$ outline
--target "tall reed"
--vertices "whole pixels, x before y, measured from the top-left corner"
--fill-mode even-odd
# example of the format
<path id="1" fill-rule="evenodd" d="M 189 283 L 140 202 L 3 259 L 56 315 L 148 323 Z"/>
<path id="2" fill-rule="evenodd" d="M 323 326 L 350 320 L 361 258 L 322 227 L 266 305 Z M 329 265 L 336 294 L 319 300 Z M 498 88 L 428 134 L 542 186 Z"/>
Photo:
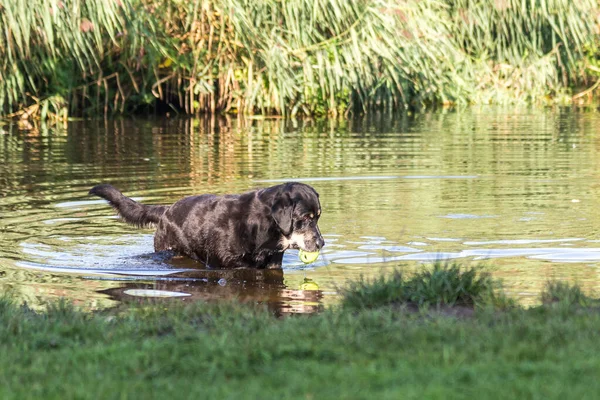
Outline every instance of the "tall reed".
<path id="1" fill-rule="evenodd" d="M 67 115 L 96 115 L 132 111 L 159 103 L 180 113 L 217 112 L 300 114 L 336 114 L 354 110 L 395 109 L 439 103 L 503 103 L 537 101 L 560 98 L 574 88 L 590 87 L 597 78 L 597 16 L 600 9 L 597 0 L 444 0 L 258 0 L 30 0 L 2 0 L 0 14 L 0 115 L 65 119 Z"/>

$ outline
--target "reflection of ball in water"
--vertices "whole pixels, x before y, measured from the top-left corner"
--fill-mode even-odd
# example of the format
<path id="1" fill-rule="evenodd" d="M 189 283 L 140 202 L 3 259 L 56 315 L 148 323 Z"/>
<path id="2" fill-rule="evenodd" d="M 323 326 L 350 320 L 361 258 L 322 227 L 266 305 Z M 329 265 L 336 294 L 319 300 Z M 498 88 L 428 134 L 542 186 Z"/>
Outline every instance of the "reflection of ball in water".
<path id="1" fill-rule="evenodd" d="M 302 250 L 299 250 L 299 257 L 302 262 L 306 264 L 308 264 L 312 263 L 318 258 L 319 252 L 320 251 L 312 252 L 306 252 Z"/>
<path id="2" fill-rule="evenodd" d="M 305 278 L 303 283 L 300 285 L 300 289 L 303 290 L 319 290 L 319 288 L 318 284 L 311 279 L 309 278 Z"/>

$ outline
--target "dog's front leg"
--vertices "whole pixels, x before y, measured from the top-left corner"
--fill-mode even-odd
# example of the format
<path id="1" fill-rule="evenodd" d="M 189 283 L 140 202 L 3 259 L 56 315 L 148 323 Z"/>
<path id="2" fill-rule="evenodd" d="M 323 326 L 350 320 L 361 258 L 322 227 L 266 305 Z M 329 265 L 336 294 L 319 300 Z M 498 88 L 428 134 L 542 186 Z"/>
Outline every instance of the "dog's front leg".
<path id="1" fill-rule="evenodd" d="M 265 264 L 265 268 L 268 269 L 280 269 L 282 268 L 283 252 L 277 252 L 272 255 L 266 259 Z"/>

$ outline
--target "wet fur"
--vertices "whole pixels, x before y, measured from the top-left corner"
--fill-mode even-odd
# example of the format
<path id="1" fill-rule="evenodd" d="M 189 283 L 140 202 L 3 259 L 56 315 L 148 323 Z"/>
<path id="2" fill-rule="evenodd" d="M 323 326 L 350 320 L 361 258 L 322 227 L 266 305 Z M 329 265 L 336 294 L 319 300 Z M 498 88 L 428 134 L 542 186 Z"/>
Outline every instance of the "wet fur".
<path id="1" fill-rule="evenodd" d="M 106 184 L 95 186 L 89 193 L 106 199 L 124 221 L 139 227 L 153 225 L 157 228 L 154 239 L 155 251 L 169 250 L 196 259 L 210 268 L 280 268 L 284 251 L 290 248 L 301 248 L 307 251 L 317 251 L 323 246 L 324 242 L 317 225 L 321 210 L 317 192 L 308 185 L 292 182 L 238 195 L 217 196 L 208 194 L 186 197 L 170 206 L 141 204 L 125 196 L 113 186 Z"/>

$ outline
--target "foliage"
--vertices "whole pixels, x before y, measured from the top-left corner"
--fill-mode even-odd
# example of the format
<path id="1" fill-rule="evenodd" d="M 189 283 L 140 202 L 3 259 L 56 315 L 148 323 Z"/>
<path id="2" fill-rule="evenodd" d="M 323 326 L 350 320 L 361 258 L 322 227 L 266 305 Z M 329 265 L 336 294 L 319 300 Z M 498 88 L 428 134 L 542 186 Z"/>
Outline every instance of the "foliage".
<path id="1" fill-rule="evenodd" d="M 189 113 L 212 112 L 315 114 L 394 109 L 438 103 L 500 103 L 536 101 L 565 93 L 570 88 L 584 85 L 595 70 L 597 1 L 556 0 L 525 2 L 518 0 L 487 0 L 479 3 L 469 0 L 350 0 L 300 0 L 280 1 L 214 0 L 210 1 L 154 0 L 5 0 L 0 7 L 0 114 L 18 113 L 23 119 L 33 115 L 59 119 L 85 111 L 88 115 L 133 111 L 137 108 L 162 104 L 171 109 Z"/>
<path id="2" fill-rule="evenodd" d="M 576 285 L 572 285 L 566 282 L 552 281 L 547 284 L 541 295 L 542 303 L 549 304 L 559 303 L 568 306 L 590 306 L 596 302 L 584 294 L 580 287 Z"/>
<path id="3" fill-rule="evenodd" d="M 102 73 L 101 62 L 116 46 L 116 35 L 124 29 L 124 22 L 121 16 L 121 8 L 116 1 L 93 1 L 71 0 L 65 2 L 59 1 L 37 0 L 25 2 L 18 0 L 6 0 L 0 6 L 0 25 L 3 31 L 0 37 L 0 111 L 8 112 L 34 104 L 24 112 L 28 114 L 47 111 L 55 101 L 44 101 L 51 97 L 65 97 L 79 91 L 78 83 L 98 75 Z M 62 108 L 54 110 L 57 115 Z M 99 83 L 103 79 L 98 77 Z"/>
<path id="4" fill-rule="evenodd" d="M 489 273 L 481 272 L 479 268 L 464 268 L 457 264 L 449 264 L 435 263 L 431 269 L 425 269 L 408 278 L 398 271 L 388 277 L 382 276 L 371 281 L 365 280 L 350 283 L 349 287 L 344 290 L 343 297 L 343 306 L 354 309 L 379 307 L 392 304 L 399 305 L 433 306 L 448 305 L 474 306 L 478 302 L 484 303 L 497 298 L 492 293 L 498 286 Z"/>

